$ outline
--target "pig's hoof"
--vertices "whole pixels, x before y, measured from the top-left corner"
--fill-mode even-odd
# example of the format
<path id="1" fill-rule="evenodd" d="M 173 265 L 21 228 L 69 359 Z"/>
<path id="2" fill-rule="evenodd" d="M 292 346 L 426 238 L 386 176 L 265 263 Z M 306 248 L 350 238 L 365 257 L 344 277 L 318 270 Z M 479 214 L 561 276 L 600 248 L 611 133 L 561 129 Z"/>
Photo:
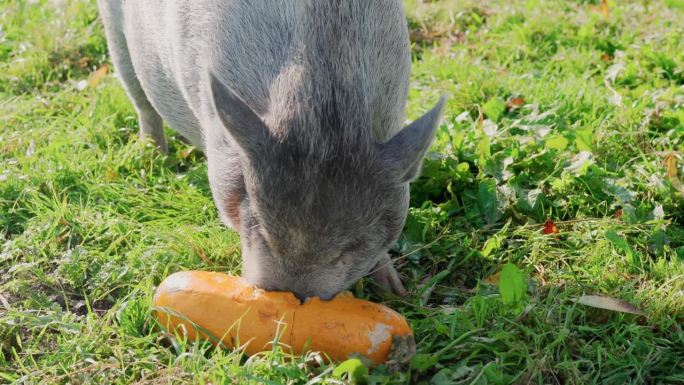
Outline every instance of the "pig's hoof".
<path id="1" fill-rule="evenodd" d="M 406 297 L 408 293 L 405 288 L 398 273 L 392 264 L 391 260 L 387 257 L 378 263 L 374 269 L 372 277 L 380 287 L 386 292 L 391 292 L 401 297 Z"/>

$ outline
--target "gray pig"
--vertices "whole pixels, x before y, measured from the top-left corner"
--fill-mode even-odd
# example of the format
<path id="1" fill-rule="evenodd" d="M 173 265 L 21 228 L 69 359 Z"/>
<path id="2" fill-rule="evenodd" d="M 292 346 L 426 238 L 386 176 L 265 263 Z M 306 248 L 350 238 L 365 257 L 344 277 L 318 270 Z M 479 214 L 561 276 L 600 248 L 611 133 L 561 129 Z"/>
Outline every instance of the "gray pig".
<path id="1" fill-rule="evenodd" d="M 410 50 L 407 25 L 401 0 L 98 0 L 111 56 L 119 77 L 139 115 L 141 135 L 151 137 L 163 153 L 167 150 L 163 120 L 206 153 L 211 190 L 222 221 L 240 234 L 242 245 L 242 276 L 252 284 L 270 290 L 292 291 L 301 299 L 315 295 L 327 300 L 365 275 L 373 275 L 381 284 L 399 294 L 406 293 L 387 253 L 400 234 L 408 211 L 409 183 L 418 174 L 423 157 L 432 140 L 444 102 L 443 97 L 429 113 L 402 129 L 409 82 Z"/>

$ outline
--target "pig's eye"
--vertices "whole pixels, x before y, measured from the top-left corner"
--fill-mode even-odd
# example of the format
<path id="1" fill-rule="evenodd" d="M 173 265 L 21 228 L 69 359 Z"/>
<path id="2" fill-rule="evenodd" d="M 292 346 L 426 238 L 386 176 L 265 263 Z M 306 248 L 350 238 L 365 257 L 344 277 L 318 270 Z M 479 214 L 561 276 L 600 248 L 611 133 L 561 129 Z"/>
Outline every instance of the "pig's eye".
<path id="1" fill-rule="evenodd" d="M 342 253 L 337 259 L 335 263 L 338 267 L 340 267 L 348 265 L 350 263 L 351 259 L 350 255 L 347 253 Z"/>
<path id="2" fill-rule="evenodd" d="M 354 239 L 353 241 L 346 245 L 343 251 L 342 255 L 348 254 L 357 253 L 361 250 L 363 250 L 365 246 L 365 242 L 361 239 Z"/>

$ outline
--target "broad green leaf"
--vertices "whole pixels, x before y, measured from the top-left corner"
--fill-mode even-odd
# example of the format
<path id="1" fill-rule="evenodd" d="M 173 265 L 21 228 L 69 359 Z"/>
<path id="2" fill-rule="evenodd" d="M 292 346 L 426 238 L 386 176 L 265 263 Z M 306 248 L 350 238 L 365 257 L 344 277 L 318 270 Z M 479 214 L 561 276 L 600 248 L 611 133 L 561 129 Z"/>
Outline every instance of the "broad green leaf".
<path id="1" fill-rule="evenodd" d="M 572 187 L 575 178 L 571 175 L 569 173 L 563 172 L 559 178 L 550 178 L 550 184 L 554 191 L 562 193 Z"/>
<path id="2" fill-rule="evenodd" d="M 451 378 L 452 370 L 448 368 L 443 368 L 436 374 L 432 377 L 430 381 L 430 385 L 454 385 L 458 383 Z"/>
<path id="3" fill-rule="evenodd" d="M 482 106 L 482 110 L 485 115 L 490 119 L 497 122 L 506 109 L 506 103 L 501 99 L 497 97 L 493 97 Z"/>
<path id="4" fill-rule="evenodd" d="M 482 255 L 486 257 L 490 255 L 494 251 L 500 248 L 506 236 L 506 233 L 511 223 L 510 218 L 506 223 L 498 232 L 488 239 L 483 246 Z"/>
<path id="5" fill-rule="evenodd" d="M 585 23 L 584 23 L 577 33 L 577 36 L 583 40 L 587 40 L 593 38 L 593 37 L 595 33 L 595 26 L 593 22 L 589 21 Z"/>
<path id="6" fill-rule="evenodd" d="M 489 137 L 483 134 L 482 137 L 476 148 L 476 153 L 478 156 L 480 163 L 478 166 L 483 170 L 485 161 L 491 158 L 491 154 L 490 143 Z"/>
<path id="7" fill-rule="evenodd" d="M 456 171 L 460 174 L 469 174 L 470 170 L 470 164 L 466 162 L 460 162 L 456 167 Z"/>
<path id="8" fill-rule="evenodd" d="M 660 257 L 664 254 L 665 250 L 665 246 L 668 242 L 668 238 L 665 231 L 662 229 L 657 229 L 651 232 L 649 239 L 649 249 L 653 252 Z"/>
<path id="9" fill-rule="evenodd" d="M 639 257 L 629 245 L 627 241 L 615 232 L 613 231 L 606 231 L 605 235 L 608 240 L 613 244 L 613 246 L 620 250 L 626 255 L 632 266 L 636 267 L 640 267 L 640 261 Z"/>
<path id="10" fill-rule="evenodd" d="M 493 306 L 489 303 L 493 300 L 489 297 L 485 297 L 481 295 L 476 295 L 470 299 L 470 303 L 476 323 L 476 327 L 483 327 L 490 316 L 492 307 Z"/>
<path id="11" fill-rule="evenodd" d="M 422 371 L 426 370 L 432 367 L 438 362 L 438 358 L 433 354 L 417 354 L 412 357 L 410 362 L 412 368 L 417 370 Z"/>
<path id="12" fill-rule="evenodd" d="M 7 383 L 13 383 L 19 378 L 5 373 L 0 373 L 0 378 L 3 378 L 9 382 Z"/>
<path id="13" fill-rule="evenodd" d="M 488 179 L 480 182 L 478 192 L 478 207 L 488 224 L 494 224 L 498 219 L 500 214 L 497 206 L 496 183 L 493 179 Z"/>
<path id="14" fill-rule="evenodd" d="M 590 128 L 584 128 L 578 129 L 574 131 L 575 138 L 574 142 L 578 150 L 583 151 L 589 151 L 592 149 L 593 139 L 593 129 L 589 127 Z"/>
<path id="15" fill-rule="evenodd" d="M 553 149 L 562 151 L 566 149 L 569 142 L 564 136 L 560 135 L 554 135 L 549 137 L 548 137 L 545 142 L 547 148 L 549 149 Z"/>
<path id="16" fill-rule="evenodd" d="M 506 305 L 517 305 L 522 301 L 526 294 L 526 285 L 524 273 L 515 265 L 511 263 L 507 263 L 502 270 L 499 277 L 499 289 L 502 301 Z"/>
<path id="17" fill-rule="evenodd" d="M 333 371 L 333 376 L 337 378 L 342 378 L 346 374 L 348 379 L 353 383 L 358 383 L 363 381 L 368 374 L 368 369 L 362 362 L 362 361 L 356 358 L 351 358 L 339 364 Z"/>
<path id="18" fill-rule="evenodd" d="M 463 144 L 465 140 L 465 135 L 461 132 L 457 132 L 452 136 L 451 140 L 451 144 L 454 150 L 460 150 L 463 146 Z"/>
<path id="19" fill-rule="evenodd" d="M 480 15 L 475 12 L 471 12 L 471 18 L 479 25 L 483 24 L 484 20 L 483 19 Z"/>
<path id="20" fill-rule="evenodd" d="M 486 241 L 482 250 L 482 255 L 485 257 L 490 256 L 491 252 L 497 250 L 501 245 L 501 241 L 500 237 L 496 236 L 493 236 Z"/>

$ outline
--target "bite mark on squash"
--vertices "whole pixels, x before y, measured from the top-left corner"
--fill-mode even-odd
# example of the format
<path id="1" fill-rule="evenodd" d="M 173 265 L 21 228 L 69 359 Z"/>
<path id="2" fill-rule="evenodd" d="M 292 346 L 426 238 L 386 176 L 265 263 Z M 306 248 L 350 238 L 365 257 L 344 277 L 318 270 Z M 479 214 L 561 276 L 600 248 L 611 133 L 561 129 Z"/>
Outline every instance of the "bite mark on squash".
<path id="1" fill-rule="evenodd" d="M 371 344 L 367 354 L 372 354 L 378 350 L 384 342 L 390 338 L 390 332 L 392 328 L 390 326 L 383 323 L 378 323 L 373 330 L 368 333 L 368 337 Z"/>
<path id="2" fill-rule="evenodd" d="M 273 320 L 278 321 L 278 314 L 277 310 L 275 311 L 269 311 L 261 309 L 260 308 L 257 312 L 259 316 L 262 320 Z"/>

